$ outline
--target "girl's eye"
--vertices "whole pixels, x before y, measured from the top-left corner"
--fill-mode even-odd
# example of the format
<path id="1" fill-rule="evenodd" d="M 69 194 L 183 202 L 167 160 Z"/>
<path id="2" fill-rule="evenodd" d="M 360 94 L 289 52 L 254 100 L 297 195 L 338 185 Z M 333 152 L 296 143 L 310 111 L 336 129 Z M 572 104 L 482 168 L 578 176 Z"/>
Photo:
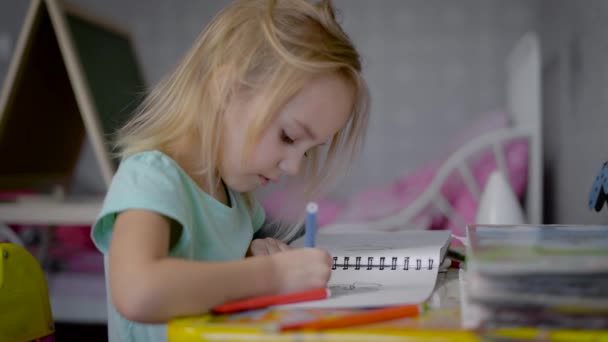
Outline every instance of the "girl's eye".
<path id="1" fill-rule="evenodd" d="M 287 144 L 293 144 L 294 142 L 294 140 L 290 137 L 288 136 L 284 130 L 282 130 L 281 133 L 281 141 L 282 141 Z"/>

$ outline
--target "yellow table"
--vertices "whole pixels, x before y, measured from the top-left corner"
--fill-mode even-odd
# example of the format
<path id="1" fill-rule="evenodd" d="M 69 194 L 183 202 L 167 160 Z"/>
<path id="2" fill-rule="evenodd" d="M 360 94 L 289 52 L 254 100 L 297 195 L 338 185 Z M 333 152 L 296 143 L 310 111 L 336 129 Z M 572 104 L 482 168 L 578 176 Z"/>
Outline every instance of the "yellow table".
<path id="1" fill-rule="evenodd" d="M 531 328 L 503 329 L 476 333 L 462 329 L 463 316 L 466 312 L 461 312 L 461 301 L 466 301 L 461 295 L 461 283 L 466 287 L 466 282 L 459 281 L 459 269 L 452 269 L 439 275 L 436 288 L 430 300 L 436 308 L 417 318 L 408 318 L 352 328 L 328 330 L 322 332 L 304 331 L 289 333 L 278 333 L 278 322 L 291 318 L 299 320 L 297 316 L 303 314 L 295 311 L 265 310 L 225 316 L 206 316 L 184 318 L 171 321 L 168 326 L 168 342 L 233 341 L 405 341 L 411 342 L 424 341 L 440 342 L 455 341 L 463 342 L 474 341 L 505 341 L 510 340 L 523 341 L 588 342 L 608 342 L 608 331 L 580 331 L 572 330 L 544 331 Z M 305 314 L 309 316 L 327 316 L 327 310 L 306 310 Z M 334 310 L 339 315 L 340 310 Z"/>
<path id="2" fill-rule="evenodd" d="M 198 317 L 190 317 L 172 320 L 168 326 L 168 338 L 170 342 L 231 341 L 402 341 L 479 341 L 473 332 L 461 330 L 459 269 L 450 269 L 439 273 L 436 288 L 430 300 L 435 309 L 417 318 L 406 318 L 392 321 L 344 329 L 326 330 L 322 332 L 304 331 L 282 333 L 278 332 L 278 322 L 301 320 L 301 317 L 327 317 L 328 313 L 338 315 L 350 311 L 346 310 L 262 310 L 240 314 L 221 316 L 206 315 Z"/>

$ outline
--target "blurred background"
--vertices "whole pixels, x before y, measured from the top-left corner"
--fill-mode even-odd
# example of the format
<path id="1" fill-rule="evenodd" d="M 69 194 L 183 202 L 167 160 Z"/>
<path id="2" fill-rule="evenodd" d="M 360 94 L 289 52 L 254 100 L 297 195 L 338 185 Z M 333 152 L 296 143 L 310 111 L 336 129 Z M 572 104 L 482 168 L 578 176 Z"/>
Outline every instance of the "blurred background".
<path id="1" fill-rule="evenodd" d="M 547 222 L 591 222 L 598 217 L 585 208 L 590 181 L 602 162 L 608 158 L 608 147 L 605 142 L 605 131 L 608 127 L 607 103 L 608 99 L 608 24 L 605 19 L 608 14 L 608 2 L 601 0 L 519 0 L 505 1 L 495 0 L 421 1 L 385 0 L 380 3 L 361 0 L 339 0 L 334 2 L 344 27 L 363 55 L 366 76 L 372 95 L 371 124 L 365 151 L 350 175 L 332 195 L 344 198 L 366 187 L 383 184 L 424 164 L 438 159 L 448 153 L 450 144 L 478 119 L 505 110 L 505 57 L 522 33 L 533 30 L 539 33 L 542 46 L 544 108 L 543 112 L 546 218 Z M 102 1 L 73 0 L 67 1 L 130 32 L 147 85 L 152 86 L 175 65 L 210 18 L 229 1 L 184 0 L 179 2 L 160 0 Z M 0 79 L 4 78 L 28 4 L 27 0 L 0 1 Z M 80 188 L 103 190 L 103 182 L 85 145 L 78 173 Z"/>
<path id="2" fill-rule="evenodd" d="M 424 165 L 444 158 L 454 150 L 454 145 L 476 122 L 505 111 L 505 57 L 524 32 L 536 31 L 540 38 L 542 53 L 543 151 L 544 223 L 608 223 L 606 213 L 598 214 L 587 209 L 587 198 L 592 180 L 604 161 L 608 160 L 608 112 L 608 0 L 387 0 L 379 1 L 357 0 L 337 0 L 338 17 L 363 56 L 366 77 L 372 95 L 371 124 L 364 152 L 347 178 L 330 197 L 342 200 L 364 189 L 385 184 Z M 176 64 L 211 17 L 230 1 L 224 0 L 104 0 L 71 0 L 66 1 L 129 32 L 147 85 L 152 86 Z M 25 0 L 0 0 L 0 80 L 4 80 L 29 2 Z M 105 187 L 88 143 L 81 152 L 76 177 L 77 188 L 83 192 L 103 192 Z"/>

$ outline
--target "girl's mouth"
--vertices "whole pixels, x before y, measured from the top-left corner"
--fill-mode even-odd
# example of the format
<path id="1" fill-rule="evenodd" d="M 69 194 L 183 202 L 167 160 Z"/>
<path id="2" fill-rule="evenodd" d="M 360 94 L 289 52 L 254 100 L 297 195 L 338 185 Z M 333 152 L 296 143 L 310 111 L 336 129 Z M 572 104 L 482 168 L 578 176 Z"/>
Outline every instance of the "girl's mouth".
<path id="1" fill-rule="evenodd" d="M 261 175 L 259 175 L 260 182 L 263 186 L 269 183 L 270 181 L 270 179 Z"/>

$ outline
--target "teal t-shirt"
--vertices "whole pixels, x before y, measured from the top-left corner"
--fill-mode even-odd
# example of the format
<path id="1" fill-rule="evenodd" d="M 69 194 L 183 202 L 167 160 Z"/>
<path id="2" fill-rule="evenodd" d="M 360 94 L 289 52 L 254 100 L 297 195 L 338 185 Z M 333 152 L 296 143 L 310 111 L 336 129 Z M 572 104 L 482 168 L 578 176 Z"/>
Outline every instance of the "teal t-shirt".
<path id="1" fill-rule="evenodd" d="M 174 160 L 159 151 L 146 151 L 132 156 L 122 161 L 113 179 L 102 208 L 91 234 L 96 247 L 104 254 L 108 303 L 108 325 L 109 341 L 144 341 L 149 342 L 166 341 L 166 324 L 141 324 L 127 320 L 116 311 L 111 301 L 107 258 L 114 222 L 120 212 L 131 209 L 143 209 L 153 211 L 170 218 L 182 227 L 176 230 L 180 234 L 170 247 L 169 255 L 189 260 L 224 261 L 239 259 L 244 257 L 254 234 L 263 224 L 265 217 L 264 211 L 255 200 L 248 201 L 244 194 L 228 191 L 231 206 L 226 206 L 202 190 L 181 168 Z"/>

